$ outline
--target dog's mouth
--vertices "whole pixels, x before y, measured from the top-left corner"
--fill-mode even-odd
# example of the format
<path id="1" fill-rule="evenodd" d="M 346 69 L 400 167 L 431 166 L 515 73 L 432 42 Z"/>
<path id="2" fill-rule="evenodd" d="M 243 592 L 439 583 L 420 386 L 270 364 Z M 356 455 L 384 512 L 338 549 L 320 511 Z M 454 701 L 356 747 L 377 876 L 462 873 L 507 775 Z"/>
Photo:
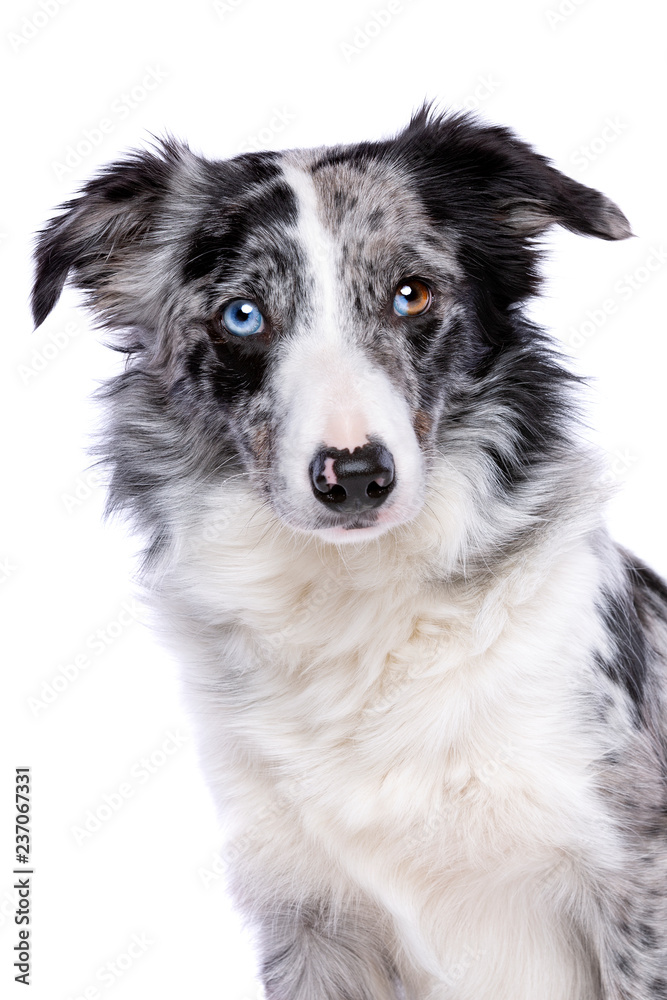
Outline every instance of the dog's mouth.
<path id="1" fill-rule="evenodd" d="M 393 521 L 389 510 L 377 511 L 373 510 L 367 511 L 352 510 L 348 511 L 309 511 L 310 517 L 304 511 L 298 512 L 293 510 L 289 512 L 279 511 L 279 516 L 291 525 L 309 534 L 329 539 L 344 540 L 354 537 L 370 536 L 387 530 Z"/>
<path id="2" fill-rule="evenodd" d="M 364 509 L 353 502 L 339 505 L 301 496 L 300 501 L 282 491 L 270 497 L 270 502 L 277 517 L 291 528 L 315 538 L 338 543 L 361 542 L 385 533 L 397 525 L 412 519 L 422 504 L 393 503 L 393 499 L 377 507 Z"/>
<path id="3" fill-rule="evenodd" d="M 392 526 L 376 518 L 371 520 L 365 519 L 359 519 L 336 525 L 317 529 L 314 533 L 321 539 L 327 542 L 341 544 L 366 542 L 383 534 Z"/>
<path id="4" fill-rule="evenodd" d="M 280 511 L 279 516 L 293 527 L 307 534 L 328 542 L 341 543 L 361 543 L 380 536 L 388 532 L 393 528 L 412 520 L 419 512 L 422 505 L 415 496 L 412 503 L 399 502 L 393 503 L 389 502 L 379 508 L 367 510 L 352 509 L 347 511 L 339 510 L 309 510 L 310 517 L 302 510 Z"/>
<path id="5" fill-rule="evenodd" d="M 373 526 L 377 524 L 377 518 L 372 519 L 372 520 L 359 518 L 347 524 L 340 525 L 341 530 L 347 531 L 365 529 Z"/>
<path id="6" fill-rule="evenodd" d="M 380 441 L 371 440 L 353 449 L 341 449 L 323 446 L 318 449 L 309 466 L 310 490 L 319 510 L 317 534 L 330 540 L 343 541 L 367 538 L 386 530 L 387 522 L 393 520 L 388 514 L 396 481 L 393 455 Z"/>
<path id="7" fill-rule="evenodd" d="M 351 531 L 363 531 L 377 526 L 379 522 L 378 515 L 367 515 L 365 516 L 360 516 L 343 519 L 331 525 L 324 529 L 329 531 L 336 530 L 344 533 Z"/>

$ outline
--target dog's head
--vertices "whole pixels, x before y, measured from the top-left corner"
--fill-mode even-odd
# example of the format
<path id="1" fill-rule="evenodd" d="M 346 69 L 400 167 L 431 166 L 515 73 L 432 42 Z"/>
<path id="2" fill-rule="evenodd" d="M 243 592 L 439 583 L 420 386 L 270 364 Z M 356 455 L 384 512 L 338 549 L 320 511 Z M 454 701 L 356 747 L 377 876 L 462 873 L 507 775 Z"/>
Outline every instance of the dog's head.
<path id="1" fill-rule="evenodd" d="M 141 504 L 154 520 L 167 520 L 165 495 L 187 500 L 188 491 L 243 475 L 283 522 L 329 540 L 364 540 L 413 519 L 423 504 L 430 470 L 441 460 L 460 471 L 473 454 L 482 458 L 490 488 L 507 496 L 521 489 L 530 466 L 547 459 L 561 441 L 563 372 L 518 309 L 538 285 L 536 237 L 556 223 L 578 233 L 615 241 L 631 235 L 626 218 L 607 197 L 564 176 L 506 129 L 481 125 L 468 116 L 434 117 L 424 108 L 395 139 L 332 148 L 243 155 L 213 163 L 172 141 L 107 167 L 39 236 L 33 306 L 38 325 L 52 310 L 68 277 L 84 292 L 103 323 L 120 332 L 132 360 L 109 390 L 114 403 L 114 486 L 118 502 Z"/>

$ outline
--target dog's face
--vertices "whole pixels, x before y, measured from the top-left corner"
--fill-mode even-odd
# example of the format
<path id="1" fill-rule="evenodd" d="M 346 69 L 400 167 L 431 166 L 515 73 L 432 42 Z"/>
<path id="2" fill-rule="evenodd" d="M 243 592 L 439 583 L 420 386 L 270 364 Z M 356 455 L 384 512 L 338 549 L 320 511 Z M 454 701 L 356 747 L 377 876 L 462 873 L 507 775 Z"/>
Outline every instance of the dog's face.
<path id="1" fill-rule="evenodd" d="M 504 129 L 482 126 L 465 117 L 433 119 L 423 110 L 395 140 L 328 149 L 242 155 L 230 161 L 210 162 L 173 143 L 108 167 L 40 236 L 34 299 L 35 318 L 39 324 L 52 309 L 69 274 L 107 325 L 123 332 L 133 360 L 110 394 L 117 397 L 116 482 L 119 493 L 138 494 L 158 511 L 165 478 L 187 479 L 191 488 L 233 475 L 246 475 L 282 522 L 332 541 L 366 540 L 413 519 L 424 502 L 433 465 L 465 446 L 485 455 L 499 490 L 518 489 L 527 468 L 558 439 L 557 368 L 516 309 L 537 287 L 535 238 L 554 222 L 584 234 L 615 240 L 631 235 L 625 216 L 606 197 L 563 176 Z"/>

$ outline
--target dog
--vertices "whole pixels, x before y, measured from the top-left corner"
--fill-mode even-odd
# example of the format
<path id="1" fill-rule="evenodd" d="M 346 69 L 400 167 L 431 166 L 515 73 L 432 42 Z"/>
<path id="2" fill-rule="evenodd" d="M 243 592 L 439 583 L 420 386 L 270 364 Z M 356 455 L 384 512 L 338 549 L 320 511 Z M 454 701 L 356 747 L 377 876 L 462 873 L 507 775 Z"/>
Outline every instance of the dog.
<path id="1" fill-rule="evenodd" d="M 524 306 L 539 289 L 541 237 L 553 225 L 608 241 L 630 237 L 629 222 L 610 198 L 565 176 L 510 130 L 424 105 L 400 133 L 385 140 L 313 149 L 246 153 L 225 161 L 207 161 L 170 136 L 105 168 L 48 223 L 37 239 L 33 311 L 37 326 L 50 314 L 68 278 L 127 357 L 127 365 L 103 390 L 108 419 L 101 455 L 110 469 L 109 510 L 126 512 L 146 540 L 141 580 L 162 632 L 183 663 L 184 699 L 195 722 L 202 766 L 226 829 L 229 890 L 255 937 L 265 996 L 273 1000 L 662 1000 L 667 999 L 667 588 L 655 573 L 611 540 L 604 525 L 605 476 L 578 427 L 577 383 L 546 334 L 527 319 Z"/>

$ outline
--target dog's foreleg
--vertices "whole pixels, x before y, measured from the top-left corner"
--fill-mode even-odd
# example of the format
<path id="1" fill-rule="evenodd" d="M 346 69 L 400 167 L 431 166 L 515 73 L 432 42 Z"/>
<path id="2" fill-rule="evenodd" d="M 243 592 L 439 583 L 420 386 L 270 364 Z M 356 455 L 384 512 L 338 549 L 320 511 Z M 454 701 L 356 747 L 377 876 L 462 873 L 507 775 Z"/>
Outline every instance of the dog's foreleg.
<path id="1" fill-rule="evenodd" d="M 294 904 L 280 907 L 262 921 L 259 937 L 262 957 L 261 977 L 267 1000 L 395 1000 L 402 996 L 391 957 L 384 943 L 381 929 L 357 915 L 351 916 L 324 905 L 312 904 Z"/>

